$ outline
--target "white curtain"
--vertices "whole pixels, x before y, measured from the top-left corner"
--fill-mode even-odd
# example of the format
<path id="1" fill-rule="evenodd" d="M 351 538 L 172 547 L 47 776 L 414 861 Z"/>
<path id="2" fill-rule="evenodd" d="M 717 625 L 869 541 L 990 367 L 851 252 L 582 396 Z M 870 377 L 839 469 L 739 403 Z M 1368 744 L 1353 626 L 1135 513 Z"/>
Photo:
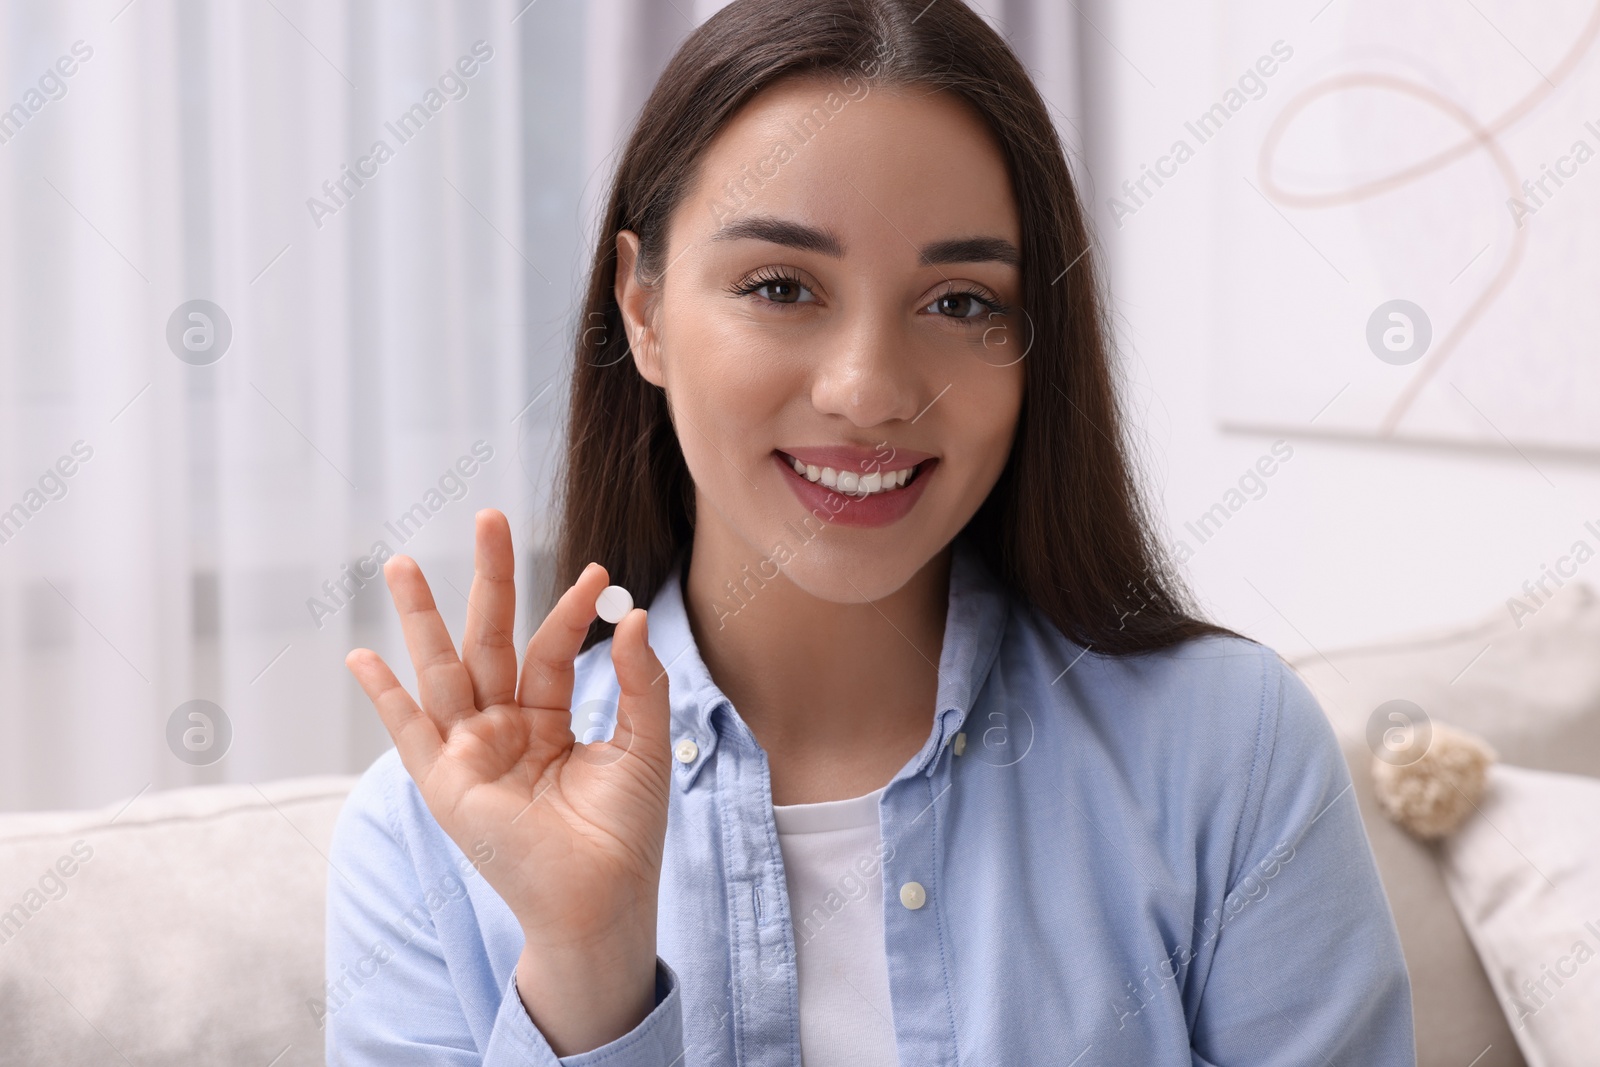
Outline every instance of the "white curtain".
<path id="1" fill-rule="evenodd" d="M 0 810 L 91 806 L 185 784 L 360 771 L 389 742 L 342 660 L 353 646 L 377 647 L 407 681 L 410 669 L 374 555 L 401 551 L 420 559 L 455 636 L 465 620 L 475 510 L 504 509 L 516 530 L 524 597 L 516 639 L 528 637 L 534 578 L 542 581 L 552 463 L 559 443 L 575 304 L 613 158 L 656 75 L 689 29 L 723 5 L 703 0 L 486 0 L 465 4 L 289 0 L 211 3 L 107 0 L 90 4 L 8 5 L 0 16 L 0 160 Z M 974 4 L 1014 41 L 1051 102 L 1071 151 L 1080 152 L 1076 14 L 1039 1 Z"/>
<path id="2" fill-rule="evenodd" d="M 534 396 L 553 371 L 570 294 L 570 249 L 530 243 L 577 200 L 578 164 L 540 159 L 545 189 L 526 197 L 524 36 L 537 18 L 542 32 L 579 33 L 573 11 L 499 3 L 390 5 L 291 1 L 210 4 L 120 0 L 90 5 L 8 5 L 3 16 L 0 86 L 15 94 L 0 161 L 0 569 L 0 806 L 13 809 L 101 804 L 148 788 L 360 769 L 384 744 L 381 727 L 341 664 L 351 646 L 373 643 L 405 663 L 381 578 L 359 587 L 348 575 L 379 542 L 422 559 L 458 632 L 476 507 L 502 506 L 531 541 L 560 389 Z M 219 306 L 232 331 L 224 352 L 222 317 L 180 317 L 198 351 L 169 345 L 168 321 L 189 300 Z M 208 721 L 181 715 L 176 746 L 168 742 L 172 713 L 195 699 L 223 709 Z M 546 116 L 528 154 L 572 138 Z"/>

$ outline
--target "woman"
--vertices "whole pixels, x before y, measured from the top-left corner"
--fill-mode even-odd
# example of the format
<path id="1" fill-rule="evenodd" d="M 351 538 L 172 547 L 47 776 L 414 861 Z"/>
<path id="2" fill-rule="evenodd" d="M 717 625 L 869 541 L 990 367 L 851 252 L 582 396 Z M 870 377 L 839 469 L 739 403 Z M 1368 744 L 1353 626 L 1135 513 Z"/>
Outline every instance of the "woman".
<path id="1" fill-rule="evenodd" d="M 396 742 L 353 791 L 334 836 L 329 906 L 327 1041 L 330 1063 L 587 1064 L 1382 1064 L 1413 1063 L 1408 977 L 1339 751 L 1312 695 L 1270 650 L 1190 615 L 1151 535 L 1122 446 L 1102 309 L 1083 219 L 1047 109 L 1014 56 L 982 20 L 954 0 L 736 0 L 692 34 L 660 79 L 619 162 L 577 340 L 557 568 L 564 591 L 517 663 L 511 531 L 500 513 L 479 513 L 475 576 L 460 659 L 415 562 L 396 556 L 384 568 L 418 678 L 420 706 L 370 650 L 347 659 Z M 596 621 L 596 598 L 612 583 L 648 600 L 611 627 Z"/>

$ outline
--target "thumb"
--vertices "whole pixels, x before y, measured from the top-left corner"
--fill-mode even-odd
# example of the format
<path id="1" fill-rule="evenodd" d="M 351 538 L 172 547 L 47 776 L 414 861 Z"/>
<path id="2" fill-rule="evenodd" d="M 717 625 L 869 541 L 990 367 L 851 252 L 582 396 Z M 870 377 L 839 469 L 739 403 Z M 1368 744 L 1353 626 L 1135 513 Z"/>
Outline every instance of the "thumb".
<path id="1" fill-rule="evenodd" d="M 611 654 L 620 689 L 619 712 L 612 742 L 630 756 L 639 758 L 659 771 L 669 766 L 670 705 L 668 675 L 648 642 L 647 611 L 636 607 L 618 624 L 614 633 Z"/>

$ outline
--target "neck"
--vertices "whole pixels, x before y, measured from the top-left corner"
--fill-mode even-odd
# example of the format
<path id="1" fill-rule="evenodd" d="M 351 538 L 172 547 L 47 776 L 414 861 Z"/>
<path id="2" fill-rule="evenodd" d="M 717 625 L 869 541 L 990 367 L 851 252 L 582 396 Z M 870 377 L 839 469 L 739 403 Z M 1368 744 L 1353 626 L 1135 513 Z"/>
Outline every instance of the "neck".
<path id="1" fill-rule="evenodd" d="M 841 604 L 818 599 L 790 581 L 768 558 L 704 520 L 697 524 L 685 591 L 687 614 L 703 661 L 767 755 L 775 804 L 804 803 L 857 796 L 882 786 L 923 746 L 932 729 L 947 606 L 951 549 L 948 545 L 893 594 L 871 603 Z"/>

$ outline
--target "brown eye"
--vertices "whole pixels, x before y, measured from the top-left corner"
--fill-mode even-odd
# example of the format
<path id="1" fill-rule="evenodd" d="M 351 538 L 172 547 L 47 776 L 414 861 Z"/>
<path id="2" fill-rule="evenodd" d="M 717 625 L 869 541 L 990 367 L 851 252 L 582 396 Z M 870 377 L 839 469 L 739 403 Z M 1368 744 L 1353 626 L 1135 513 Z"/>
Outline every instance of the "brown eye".
<path id="1" fill-rule="evenodd" d="M 941 314 L 962 318 L 969 317 L 979 306 L 969 294 L 948 294 L 939 298 L 938 302 Z"/>
<path id="2" fill-rule="evenodd" d="M 976 293 L 967 291 L 956 291 L 943 294 L 927 307 L 940 316 L 959 320 L 974 319 L 998 310 L 997 306 Z"/>
<path id="3" fill-rule="evenodd" d="M 797 283 L 789 280 L 774 280 L 765 282 L 758 286 L 755 291 L 763 293 L 771 301 L 777 303 L 794 303 L 799 302 L 803 287 Z"/>
<path id="4" fill-rule="evenodd" d="M 815 302 L 817 298 L 799 278 L 786 273 L 764 271 L 730 288 L 734 296 L 743 297 L 760 294 L 763 302 L 788 305 Z"/>

